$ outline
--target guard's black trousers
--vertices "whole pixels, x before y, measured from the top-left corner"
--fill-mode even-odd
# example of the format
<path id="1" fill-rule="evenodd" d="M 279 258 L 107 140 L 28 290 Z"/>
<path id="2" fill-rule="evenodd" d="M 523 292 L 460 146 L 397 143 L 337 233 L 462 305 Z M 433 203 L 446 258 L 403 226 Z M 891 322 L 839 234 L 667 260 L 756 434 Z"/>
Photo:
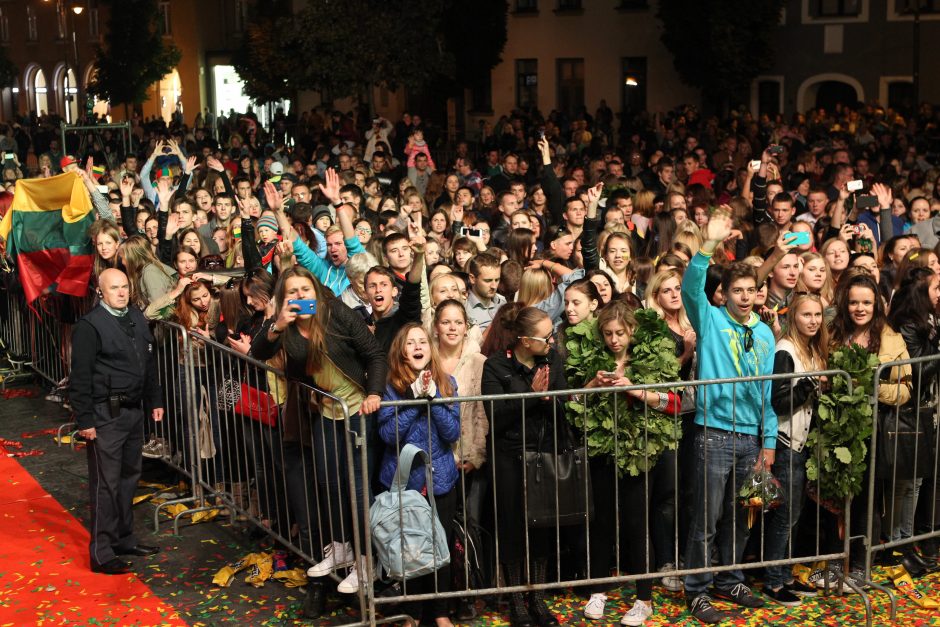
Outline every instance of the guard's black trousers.
<path id="1" fill-rule="evenodd" d="M 99 404 L 95 406 L 96 420 L 96 439 L 86 444 L 89 474 L 89 485 L 91 509 L 90 556 L 92 566 L 105 564 L 116 556 L 116 551 L 133 548 L 137 545 L 134 529 L 132 502 L 141 472 L 144 416 L 141 408 L 123 408 L 116 418 L 111 417 L 107 404 Z"/>

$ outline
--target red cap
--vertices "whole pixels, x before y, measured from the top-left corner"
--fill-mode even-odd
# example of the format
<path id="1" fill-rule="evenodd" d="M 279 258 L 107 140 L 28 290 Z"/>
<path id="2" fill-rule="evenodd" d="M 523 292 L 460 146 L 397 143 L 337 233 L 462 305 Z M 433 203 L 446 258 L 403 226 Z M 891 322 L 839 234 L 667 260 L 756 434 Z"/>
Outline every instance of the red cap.
<path id="1" fill-rule="evenodd" d="M 77 161 L 73 156 L 69 155 L 64 155 L 60 160 L 60 168 L 64 170 L 67 166 L 78 163 Z"/>

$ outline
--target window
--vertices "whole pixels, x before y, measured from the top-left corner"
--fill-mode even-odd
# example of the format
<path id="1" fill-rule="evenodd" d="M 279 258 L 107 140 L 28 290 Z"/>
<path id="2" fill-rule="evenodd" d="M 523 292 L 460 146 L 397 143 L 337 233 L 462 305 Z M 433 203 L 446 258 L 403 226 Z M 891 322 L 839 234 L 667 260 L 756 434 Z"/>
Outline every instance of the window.
<path id="1" fill-rule="evenodd" d="M 159 7 L 159 24 L 160 34 L 165 37 L 171 35 L 170 6 L 169 1 L 165 0 L 160 2 Z"/>
<path id="2" fill-rule="evenodd" d="M 492 88 L 491 71 L 486 71 L 478 78 L 473 83 L 471 90 L 471 110 L 475 112 L 492 112 Z"/>
<path id="3" fill-rule="evenodd" d="M 66 15 L 66 8 L 63 4 L 63 0 L 58 0 L 56 7 L 57 29 L 58 35 L 58 39 L 65 39 L 67 34 Z"/>
<path id="4" fill-rule="evenodd" d="M 854 17 L 859 16 L 861 0 L 815 0 L 814 5 L 815 10 L 814 17 Z"/>
<path id="5" fill-rule="evenodd" d="M 518 59 L 516 62 L 516 103 L 517 107 L 522 108 L 533 107 L 537 106 L 538 94 L 538 59 Z"/>
<path id="6" fill-rule="evenodd" d="M 35 9 L 32 5 L 27 5 L 27 37 L 28 41 L 38 41 L 38 24 Z"/>
<path id="7" fill-rule="evenodd" d="M 248 0 L 235 0 L 235 18 L 234 22 L 235 32 L 243 32 L 248 23 Z"/>
<path id="8" fill-rule="evenodd" d="M 88 8 L 88 36 L 94 39 L 98 39 L 102 32 L 98 29 L 98 7 L 93 6 Z"/>
<path id="9" fill-rule="evenodd" d="M 558 11 L 579 11 L 583 9 L 582 4 L 582 0 L 558 0 Z"/>
<path id="10" fill-rule="evenodd" d="M 780 81 L 774 80 L 760 80 L 757 85 L 758 113 L 762 115 L 774 116 L 781 113 L 780 107 L 781 97 L 781 85 Z"/>
<path id="11" fill-rule="evenodd" d="M 7 15 L 1 6 L 0 8 L 0 42 L 4 43 L 8 43 L 10 39 L 9 24 Z"/>
<path id="12" fill-rule="evenodd" d="M 895 12 L 899 15 L 913 15 L 915 11 L 921 14 L 933 14 L 940 13 L 940 0 L 895 0 Z"/>
<path id="13" fill-rule="evenodd" d="M 516 0 L 515 5 L 515 12 L 538 12 L 538 0 Z"/>
<path id="14" fill-rule="evenodd" d="M 887 105 L 893 109 L 905 115 L 909 115 L 913 112 L 914 106 L 914 89 L 913 82 L 907 81 L 895 81 L 888 84 Z"/>
<path id="15" fill-rule="evenodd" d="M 558 108 L 565 113 L 572 114 L 584 106 L 584 59 L 557 59 L 557 92 Z"/>
<path id="16" fill-rule="evenodd" d="M 647 57 L 623 57 L 622 62 L 622 108 L 625 113 L 635 114 L 646 110 L 648 85 L 647 74 Z"/>

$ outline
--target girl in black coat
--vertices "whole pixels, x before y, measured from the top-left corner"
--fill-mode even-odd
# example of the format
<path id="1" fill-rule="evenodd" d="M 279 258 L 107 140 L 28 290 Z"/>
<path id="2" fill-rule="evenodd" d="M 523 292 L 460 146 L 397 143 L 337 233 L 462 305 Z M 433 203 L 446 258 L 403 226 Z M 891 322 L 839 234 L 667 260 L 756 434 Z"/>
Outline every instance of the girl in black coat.
<path id="1" fill-rule="evenodd" d="M 536 397 L 525 399 L 500 400 L 484 403 L 491 427 L 492 449 L 490 457 L 494 462 L 494 483 L 496 506 L 498 556 L 504 566 L 509 585 L 524 584 L 524 573 L 528 571 L 530 583 L 545 583 L 554 535 L 553 528 L 528 528 L 523 508 L 524 451 L 554 450 L 553 436 L 566 424 L 562 397 Z M 553 323 L 548 315 L 533 307 L 524 307 L 519 303 L 505 304 L 488 332 L 488 345 L 493 349 L 483 368 L 481 392 L 485 395 L 513 394 L 567 389 L 563 364 L 554 347 Z M 521 593 L 511 594 L 510 619 L 513 626 L 554 626 L 559 624 L 546 605 L 543 592 L 529 592 L 527 609 Z M 528 554 L 529 564 L 524 563 Z"/>
<path id="2" fill-rule="evenodd" d="M 880 433 L 879 452 L 883 448 L 894 459 L 896 468 L 882 468 L 882 474 L 885 478 L 887 501 L 886 523 L 892 541 L 908 538 L 914 534 L 933 532 L 931 511 L 937 498 L 934 475 L 936 431 L 933 418 L 936 412 L 937 381 L 940 370 L 940 359 L 912 364 L 911 399 L 908 404 L 882 417 L 881 424 L 887 428 Z M 901 334 L 911 358 L 940 356 L 940 337 L 938 333 L 936 313 L 940 296 L 940 278 L 928 268 L 912 268 L 900 280 L 900 284 L 892 299 L 888 321 Z M 912 567 L 916 575 L 926 564 L 918 563 L 913 547 L 909 545 L 900 549 L 907 559 L 916 561 Z M 889 436 L 891 431 L 916 435 L 899 435 L 896 439 Z M 937 552 L 935 544 L 927 550 L 935 556 Z"/>

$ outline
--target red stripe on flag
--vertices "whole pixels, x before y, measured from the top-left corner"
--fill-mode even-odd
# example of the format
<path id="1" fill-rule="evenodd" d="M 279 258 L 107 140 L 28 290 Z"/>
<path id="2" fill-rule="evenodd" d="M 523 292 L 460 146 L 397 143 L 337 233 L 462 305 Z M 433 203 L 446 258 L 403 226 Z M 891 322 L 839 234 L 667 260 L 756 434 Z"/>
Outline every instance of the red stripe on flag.
<path id="1" fill-rule="evenodd" d="M 89 281 L 94 259 L 93 255 L 71 255 L 67 248 L 55 248 L 27 253 L 18 252 L 17 261 L 20 271 L 20 276 L 27 302 L 32 304 L 52 283 L 58 283 L 58 293 L 80 297 L 87 296 L 89 289 Z"/>

